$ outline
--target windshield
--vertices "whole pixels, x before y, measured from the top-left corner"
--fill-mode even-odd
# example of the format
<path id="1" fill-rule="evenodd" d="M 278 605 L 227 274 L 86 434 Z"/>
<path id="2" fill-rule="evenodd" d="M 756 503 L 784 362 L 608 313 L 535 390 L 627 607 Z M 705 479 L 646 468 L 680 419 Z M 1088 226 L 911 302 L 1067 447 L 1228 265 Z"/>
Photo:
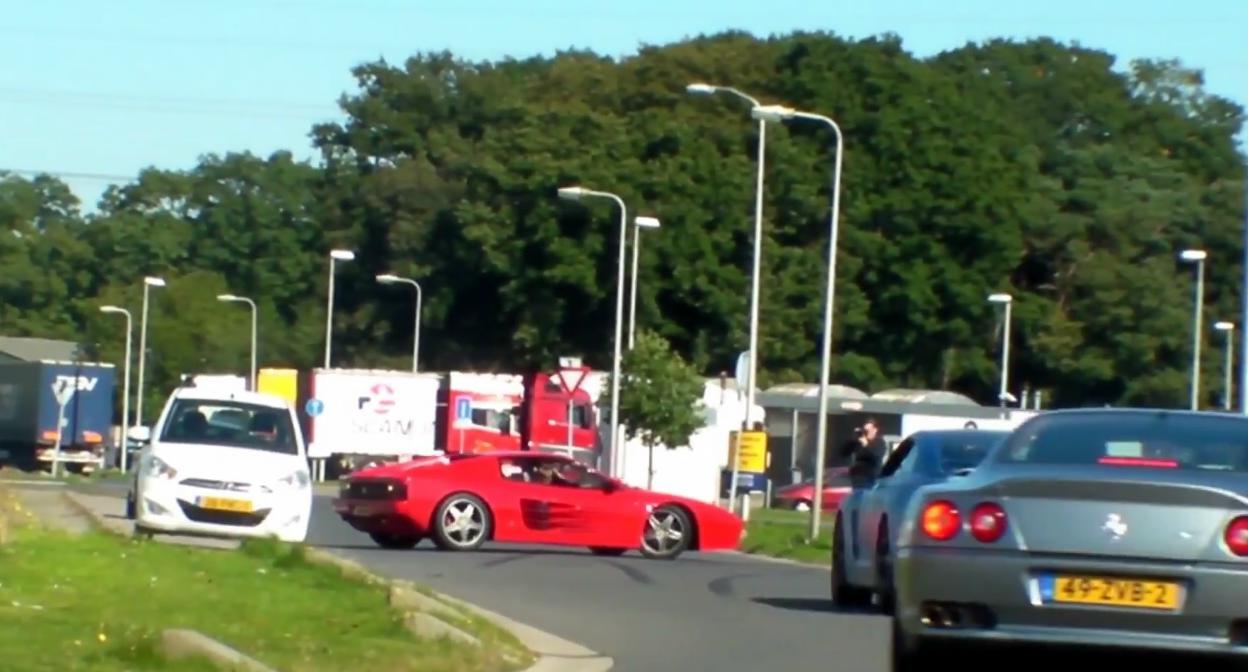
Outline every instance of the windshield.
<path id="1" fill-rule="evenodd" d="M 159 440 L 164 443 L 203 444 L 262 450 L 284 454 L 297 455 L 298 449 L 289 413 L 280 409 L 234 401 L 180 399 L 175 402 L 166 422 Z"/>
<path id="2" fill-rule="evenodd" d="M 1242 418 L 1209 414 L 1193 415 L 1157 412 L 1055 414 L 1040 416 L 1021 426 L 999 453 L 1001 462 L 1038 464 L 1127 466 L 1248 472 L 1248 425 Z"/>
<path id="3" fill-rule="evenodd" d="M 940 439 L 940 447 L 939 451 L 941 473 L 948 474 L 961 470 L 972 469 L 978 466 L 990 449 L 1004 438 L 1007 434 L 996 432 L 977 431 L 964 433 L 956 436 Z"/>

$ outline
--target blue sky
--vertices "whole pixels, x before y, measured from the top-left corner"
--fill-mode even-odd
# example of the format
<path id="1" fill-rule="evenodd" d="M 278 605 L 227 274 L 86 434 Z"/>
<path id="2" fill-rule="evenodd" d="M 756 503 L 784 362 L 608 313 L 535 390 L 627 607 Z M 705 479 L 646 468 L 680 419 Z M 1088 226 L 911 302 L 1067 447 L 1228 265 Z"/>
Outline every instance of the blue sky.
<path id="1" fill-rule="evenodd" d="M 302 159 L 312 157 L 307 134 L 313 123 L 341 118 L 335 100 L 354 88 L 350 67 L 382 57 L 397 63 L 414 52 L 446 49 L 471 60 L 553 53 L 557 49 L 586 48 L 615 57 L 631 54 L 641 45 L 662 44 L 701 34 L 736 28 L 761 36 L 795 30 L 828 30 L 854 39 L 891 31 L 901 36 L 909 51 L 923 57 L 970 42 L 999 37 L 1049 37 L 1111 52 L 1121 58 L 1176 58 L 1205 71 L 1208 90 L 1248 105 L 1248 0 L 1053 0 L 1032 3 L 977 0 L 633 0 L 629 2 L 530 0 L 42 0 L 7 4 L 0 23 L 0 168 L 129 177 L 145 166 L 190 169 L 201 154 L 248 150 L 263 155 L 286 148 Z M 65 178 L 87 205 L 95 203 L 109 179 Z"/>

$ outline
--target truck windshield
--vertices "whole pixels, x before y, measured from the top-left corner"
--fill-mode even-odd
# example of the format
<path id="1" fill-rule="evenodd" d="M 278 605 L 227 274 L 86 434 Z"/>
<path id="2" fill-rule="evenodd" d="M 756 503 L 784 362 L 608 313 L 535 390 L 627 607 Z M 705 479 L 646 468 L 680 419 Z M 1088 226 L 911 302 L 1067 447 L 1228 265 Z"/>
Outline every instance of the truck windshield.
<path id="1" fill-rule="evenodd" d="M 181 399 L 175 402 L 161 433 L 160 441 L 166 443 L 213 445 L 262 450 L 285 454 L 298 455 L 298 449 L 289 413 L 279 409 L 233 401 Z"/>

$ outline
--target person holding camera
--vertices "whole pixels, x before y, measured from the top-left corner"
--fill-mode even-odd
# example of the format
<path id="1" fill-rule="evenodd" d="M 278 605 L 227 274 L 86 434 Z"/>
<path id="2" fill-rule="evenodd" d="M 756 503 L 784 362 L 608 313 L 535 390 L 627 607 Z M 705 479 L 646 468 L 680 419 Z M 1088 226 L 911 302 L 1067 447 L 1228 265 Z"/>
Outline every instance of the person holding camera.
<path id="1" fill-rule="evenodd" d="M 868 417 L 865 422 L 854 430 L 854 438 L 847 441 L 842 450 L 842 456 L 851 456 L 851 470 L 857 473 L 864 473 L 877 474 L 886 456 L 887 446 L 879 432 L 878 421 L 873 417 Z"/>

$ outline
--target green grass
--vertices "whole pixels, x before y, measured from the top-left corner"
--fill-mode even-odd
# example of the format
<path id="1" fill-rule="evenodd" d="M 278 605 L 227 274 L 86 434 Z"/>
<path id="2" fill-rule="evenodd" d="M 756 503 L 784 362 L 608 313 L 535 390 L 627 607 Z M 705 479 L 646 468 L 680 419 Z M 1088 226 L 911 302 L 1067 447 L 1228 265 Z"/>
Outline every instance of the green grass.
<path id="1" fill-rule="evenodd" d="M 492 672 L 521 669 L 534 659 L 506 631 L 467 617 L 462 625 L 484 643 L 479 649 L 443 640 L 419 640 L 402 626 L 402 614 L 388 607 L 386 589 L 342 576 L 340 569 L 309 562 L 300 547 L 264 540 L 245 543 L 239 552 L 199 549 L 124 538 L 98 531 L 75 537 L 27 522 L 6 497 L 0 507 L 22 523 L 10 524 L 8 543 L 0 547 L 0 669 L 16 672 L 107 672 L 173 670 L 192 672 L 215 669 L 204 661 L 164 661 L 156 647 L 164 628 L 196 629 L 284 672 L 334 672 L 351 670 Z"/>
<path id="2" fill-rule="evenodd" d="M 779 509 L 759 509 L 751 510 L 746 534 L 741 550 L 750 553 L 824 565 L 830 564 L 832 535 L 834 527 L 834 518 L 825 515 L 821 516 L 820 535 L 812 542 L 808 541 L 810 513 Z"/>

